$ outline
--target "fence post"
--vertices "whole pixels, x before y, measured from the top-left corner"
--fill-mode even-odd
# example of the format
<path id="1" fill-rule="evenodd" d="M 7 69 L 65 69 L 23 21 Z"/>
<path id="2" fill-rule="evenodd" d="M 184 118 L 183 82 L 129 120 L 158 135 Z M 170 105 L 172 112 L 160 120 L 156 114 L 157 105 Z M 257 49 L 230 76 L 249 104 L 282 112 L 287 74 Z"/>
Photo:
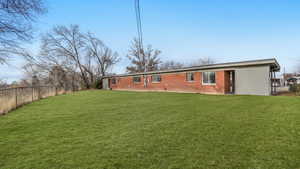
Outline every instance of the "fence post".
<path id="1" fill-rule="evenodd" d="M 17 99 L 18 99 L 17 95 L 18 93 L 17 92 L 18 88 L 15 88 L 15 99 L 16 107 L 15 105 L 16 109 L 18 107 L 18 103 Z"/>
<path id="2" fill-rule="evenodd" d="M 34 88 L 32 87 L 31 86 L 32 90 L 32 103 L 34 100 Z"/>
<path id="3" fill-rule="evenodd" d="M 38 90 L 38 99 L 39 101 L 41 97 L 40 94 L 40 89 L 41 87 L 39 85 Z"/>

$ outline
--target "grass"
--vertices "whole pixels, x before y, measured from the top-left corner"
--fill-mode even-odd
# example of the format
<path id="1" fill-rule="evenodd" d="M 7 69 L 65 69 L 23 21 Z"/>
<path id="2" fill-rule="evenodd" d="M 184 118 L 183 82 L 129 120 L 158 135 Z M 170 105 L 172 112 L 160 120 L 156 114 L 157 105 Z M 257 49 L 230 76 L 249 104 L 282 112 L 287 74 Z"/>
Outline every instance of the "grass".
<path id="1" fill-rule="evenodd" d="M 122 92 L 110 91 L 84 91 L 76 93 L 48 98 L 25 106 L 0 118 L 0 168 L 92 168 L 115 169 L 119 168 L 132 169 L 194 169 L 201 168 L 205 169 L 220 168 L 265 169 L 300 169 L 300 98 L 280 96 L 274 97 L 252 96 L 212 96 L 195 94 Z"/>

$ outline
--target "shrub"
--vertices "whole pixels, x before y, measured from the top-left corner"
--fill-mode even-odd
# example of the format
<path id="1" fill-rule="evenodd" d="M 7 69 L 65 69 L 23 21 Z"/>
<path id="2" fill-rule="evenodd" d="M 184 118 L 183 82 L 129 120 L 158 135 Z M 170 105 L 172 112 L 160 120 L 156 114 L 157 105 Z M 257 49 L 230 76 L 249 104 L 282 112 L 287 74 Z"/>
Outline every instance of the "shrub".
<path id="1" fill-rule="evenodd" d="M 294 85 L 290 85 L 289 89 L 291 93 L 292 92 L 296 93 L 296 95 L 300 95 L 300 84 L 292 84 Z"/>
<path id="2" fill-rule="evenodd" d="M 92 87 L 96 89 L 102 89 L 102 78 L 100 79 L 99 77 L 94 83 Z"/>

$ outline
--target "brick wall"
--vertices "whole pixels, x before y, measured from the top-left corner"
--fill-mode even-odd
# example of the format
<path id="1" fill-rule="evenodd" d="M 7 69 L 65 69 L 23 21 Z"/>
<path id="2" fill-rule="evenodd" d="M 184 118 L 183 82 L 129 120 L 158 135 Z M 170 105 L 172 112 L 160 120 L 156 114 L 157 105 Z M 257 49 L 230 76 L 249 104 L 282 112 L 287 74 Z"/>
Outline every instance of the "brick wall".
<path id="1" fill-rule="evenodd" d="M 116 77 L 116 84 L 112 84 L 112 81 L 110 81 L 110 87 L 114 90 L 136 90 L 159 91 L 165 91 L 188 92 L 205 93 L 220 94 L 225 94 L 229 89 L 229 73 L 224 71 L 216 71 L 216 85 L 202 85 L 202 72 L 194 72 L 194 81 L 191 82 L 186 80 L 186 72 L 176 73 L 169 73 L 161 74 L 161 82 L 151 82 L 151 75 L 147 75 L 148 83 L 146 89 L 144 86 L 144 78 L 145 77 L 141 76 L 141 82 L 137 83 L 133 82 L 133 76 L 121 77 Z"/>
<path id="2" fill-rule="evenodd" d="M 224 81 L 225 85 L 224 83 L 225 87 L 224 85 L 225 94 L 226 93 L 230 92 L 230 71 L 225 71 L 224 74 Z"/>

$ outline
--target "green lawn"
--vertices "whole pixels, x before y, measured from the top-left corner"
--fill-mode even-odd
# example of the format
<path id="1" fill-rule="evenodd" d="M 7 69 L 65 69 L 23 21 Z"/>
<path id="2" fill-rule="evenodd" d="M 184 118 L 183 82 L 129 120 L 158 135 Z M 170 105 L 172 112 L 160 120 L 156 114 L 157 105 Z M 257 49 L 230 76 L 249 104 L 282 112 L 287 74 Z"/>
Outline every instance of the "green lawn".
<path id="1" fill-rule="evenodd" d="M 0 168 L 92 168 L 115 169 L 119 168 L 134 169 L 150 168 L 155 169 L 195 169 L 199 168 L 208 169 L 212 168 L 276 169 L 300 169 L 300 97 L 274 97 L 252 96 L 217 96 L 193 94 L 163 93 L 118 92 L 114 91 L 85 91 L 72 94 L 53 97 L 29 104 L 0 118 Z"/>

